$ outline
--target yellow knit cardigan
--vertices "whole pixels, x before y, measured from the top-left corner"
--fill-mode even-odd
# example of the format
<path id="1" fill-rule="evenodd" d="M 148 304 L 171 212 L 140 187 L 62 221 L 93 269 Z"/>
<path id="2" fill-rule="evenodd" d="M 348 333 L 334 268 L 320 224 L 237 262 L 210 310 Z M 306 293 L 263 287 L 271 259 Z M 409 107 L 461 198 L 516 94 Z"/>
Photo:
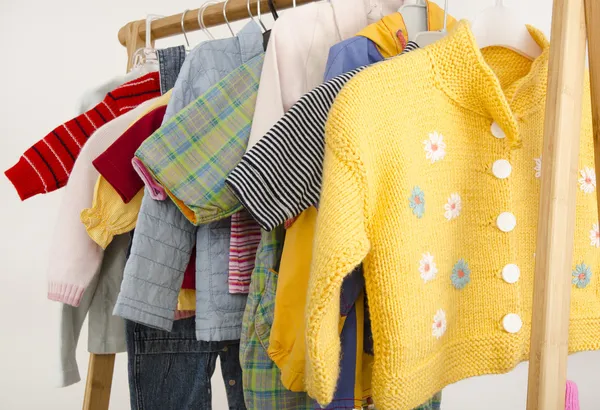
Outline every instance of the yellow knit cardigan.
<path id="1" fill-rule="evenodd" d="M 473 376 L 506 372 L 528 357 L 531 323 L 533 284 L 549 44 L 542 33 L 530 27 L 530 33 L 544 51 L 534 62 L 498 46 L 479 51 L 467 22 L 460 22 L 445 39 L 424 49 L 381 63 L 358 74 L 340 93 L 331 111 L 327 125 L 323 184 L 315 240 L 307 306 L 307 389 L 322 405 L 332 400 L 338 374 L 340 345 L 337 331 L 340 287 L 344 276 L 363 261 L 374 341 L 373 394 L 377 410 L 413 408 L 450 383 Z M 565 280 L 573 282 L 569 347 L 571 352 L 600 348 L 600 283 L 597 277 L 600 257 L 589 87 L 586 83 L 578 169 L 575 250 L 572 271 L 564 272 Z"/>

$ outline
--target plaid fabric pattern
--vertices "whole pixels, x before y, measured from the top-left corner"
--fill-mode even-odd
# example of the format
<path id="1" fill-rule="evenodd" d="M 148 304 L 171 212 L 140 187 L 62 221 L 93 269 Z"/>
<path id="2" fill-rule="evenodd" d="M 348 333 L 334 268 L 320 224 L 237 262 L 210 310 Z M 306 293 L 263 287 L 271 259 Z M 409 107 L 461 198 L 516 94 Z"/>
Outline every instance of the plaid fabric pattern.
<path id="1" fill-rule="evenodd" d="M 433 396 L 427 401 L 418 407 L 413 410 L 440 410 L 441 406 L 442 392 L 440 391 Z"/>
<path id="2" fill-rule="evenodd" d="M 277 276 L 274 272 L 278 267 L 283 245 L 283 230 L 279 228 L 270 232 L 263 231 L 257 255 L 242 325 L 242 331 L 240 343 L 240 363 L 243 374 L 243 382 L 245 402 L 248 409 L 274 410 L 297 409 L 315 409 L 315 402 L 305 393 L 290 392 L 280 382 L 281 372 L 267 354 L 270 332 L 274 314 L 275 296 L 277 281 Z"/>
<path id="3" fill-rule="evenodd" d="M 187 207 L 196 215 L 192 222 L 197 225 L 227 217 L 241 209 L 241 204 L 225 184 L 225 179 L 231 170 L 237 165 L 244 153 L 248 142 L 264 55 L 264 53 L 253 58 L 229 74 L 165 124 L 141 145 L 136 155 L 147 167 L 158 181 L 176 198 L 180 208 Z"/>

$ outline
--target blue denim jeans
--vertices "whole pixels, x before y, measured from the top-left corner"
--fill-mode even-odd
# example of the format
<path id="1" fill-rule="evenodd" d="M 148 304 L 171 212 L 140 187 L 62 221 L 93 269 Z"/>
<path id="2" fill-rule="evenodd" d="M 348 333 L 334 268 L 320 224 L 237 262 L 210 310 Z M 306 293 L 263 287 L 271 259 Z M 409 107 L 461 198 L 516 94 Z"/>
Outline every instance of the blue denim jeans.
<path id="1" fill-rule="evenodd" d="M 229 409 L 234 410 L 246 409 L 243 396 L 242 373 L 239 361 L 239 341 L 204 342 L 195 340 L 195 318 L 191 318 L 175 321 L 171 332 L 156 329 L 126 320 L 126 330 L 131 410 L 185 410 L 189 409 L 208 410 L 212 409 L 211 378 L 215 370 L 216 358 L 220 358 L 221 371 L 223 376 Z"/>
<path id="2" fill-rule="evenodd" d="M 186 51 L 184 46 L 177 46 L 158 50 L 157 51 L 159 66 L 161 94 L 164 94 L 174 87 L 181 68 L 186 57 Z"/>

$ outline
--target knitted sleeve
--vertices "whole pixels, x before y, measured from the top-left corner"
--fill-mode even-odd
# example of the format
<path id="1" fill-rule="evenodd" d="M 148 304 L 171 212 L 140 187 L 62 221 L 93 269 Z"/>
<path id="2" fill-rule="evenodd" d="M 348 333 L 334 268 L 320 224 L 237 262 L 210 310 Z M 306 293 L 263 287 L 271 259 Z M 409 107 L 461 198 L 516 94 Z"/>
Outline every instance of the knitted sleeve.
<path id="1" fill-rule="evenodd" d="M 335 114 L 335 107 L 327 127 L 322 192 L 316 230 L 309 286 L 306 317 L 307 323 L 307 368 L 306 381 L 308 393 L 322 405 L 330 403 L 334 395 L 339 372 L 340 344 L 338 329 L 340 306 L 340 292 L 343 280 L 367 255 L 370 245 L 366 227 L 368 215 L 365 209 L 365 196 L 366 188 L 361 164 L 352 153 L 352 149 L 339 142 L 330 145 L 333 136 L 341 131 L 336 124 L 344 124 Z"/>
<path id="2" fill-rule="evenodd" d="M 58 126 L 26 151 L 14 166 L 5 171 L 5 175 L 13 184 L 22 200 L 41 193 L 49 193 L 66 185 L 76 160 L 84 146 L 93 133 L 104 125 L 124 114 L 146 101 L 156 97 L 160 96 L 159 75 L 156 71 L 124 84 L 107 94 L 104 100 L 88 111 Z"/>

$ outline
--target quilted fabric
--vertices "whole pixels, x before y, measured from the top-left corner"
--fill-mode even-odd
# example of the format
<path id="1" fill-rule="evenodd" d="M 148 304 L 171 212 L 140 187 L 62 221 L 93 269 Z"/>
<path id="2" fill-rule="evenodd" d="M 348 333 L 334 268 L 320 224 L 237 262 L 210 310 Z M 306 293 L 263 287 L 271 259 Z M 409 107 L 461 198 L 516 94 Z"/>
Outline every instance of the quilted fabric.
<path id="1" fill-rule="evenodd" d="M 196 228 L 187 221 L 172 201 L 156 201 L 144 194 L 132 247 L 132 254 L 127 263 L 116 314 L 147 325 L 170 329 L 178 296 L 171 291 L 181 284 L 179 277 L 184 272 L 194 245 L 197 245 L 197 261 L 196 266 L 197 288 L 203 292 L 210 286 L 210 293 L 197 295 L 196 306 L 196 335 L 207 341 L 215 341 L 239 339 L 245 300 L 245 296 L 227 294 L 227 276 L 221 273 L 227 270 L 227 258 L 220 257 L 218 253 L 206 254 L 213 247 L 221 249 L 223 244 L 229 244 L 229 236 L 220 234 L 227 229 L 220 225 L 204 225 Z M 163 124 L 241 64 L 262 52 L 262 37 L 260 29 L 254 22 L 249 22 L 236 37 L 202 43 L 188 55 L 173 89 L 164 119 Z M 214 319 L 223 309 L 228 310 L 227 322 Z M 224 265 L 215 263 L 224 259 Z M 203 267 L 200 273 L 198 267 Z"/>
<path id="2" fill-rule="evenodd" d="M 197 230 L 196 288 L 196 305 L 208 307 L 196 319 L 196 335 L 198 340 L 236 340 L 240 339 L 244 311 L 248 295 L 242 294 L 229 294 L 228 270 L 230 235 L 230 217 L 223 220 L 206 225 Z"/>
<path id="3" fill-rule="evenodd" d="M 171 212 L 168 202 L 153 201 L 147 193 L 144 194 L 129 258 L 125 267 L 124 276 L 121 288 L 113 314 L 149 326 L 170 331 L 172 327 L 184 273 L 195 241 L 196 230 L 180 212 Z M 143 206 L 149 202 L 153 202 L 151 207 Z"/>

